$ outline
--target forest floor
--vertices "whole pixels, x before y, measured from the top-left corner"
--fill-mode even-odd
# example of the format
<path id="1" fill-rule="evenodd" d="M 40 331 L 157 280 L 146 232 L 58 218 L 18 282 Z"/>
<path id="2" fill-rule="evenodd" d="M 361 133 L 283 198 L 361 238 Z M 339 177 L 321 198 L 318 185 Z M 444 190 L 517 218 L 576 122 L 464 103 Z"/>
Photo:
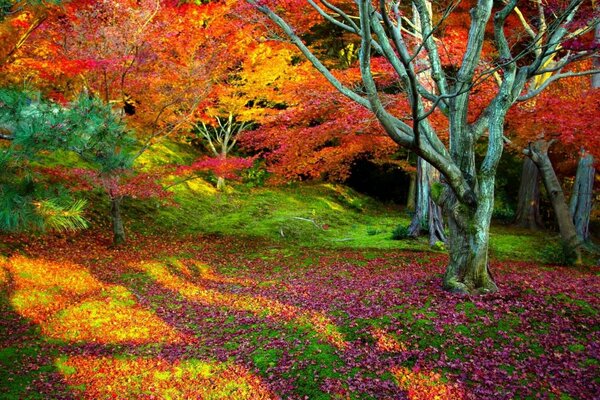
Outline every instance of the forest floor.
<path id="1" fill-rule="evenodd" d="M 491 236 L 492 270 L 501 291 L 484 297 L 457 296 L 441 291 L 441 276 L 448 256 L 442 247 L 430 248 L 427 238 L 392 240 L 393 231 L 410 223 L 410 215 L 397 206 L 378 203 L 343 186 L 324 184 L 294 184 L 273 188 L 252 178 L 218 193 L 210 183 L 200 179 L 178 183 L 171 188 L 175 208 L 163 202 L 127 200 L 123 213 L 130 239 L 124 247 L 111 248 L 108 203 L 100 194 L 89 193 L 91 229 L 73 234 L 42 236 L 3 236 L 0 241 L 0 399 L 267 399 L 276 398 L 325 399 L 329 398 L 492 399 L 530 398 L 585 399 L 600 398 L 600 269 L 596 267 L 559 267 L 539 263 L 561 253 L 551 234 L 527 232 L 496 223 Z M 171 143 L 149 158 L 150 165 L 170 162 L 185 152 Z"/>
<path id="2" fill-rule="evenodd" d="M 521 398 L 594 399 L 600 395 L 600 270 L 596 267 L 578 268 L 549 266 L 523 261 L 493 260 L 491 267 L 501 291 L 482 297 L 461 297 L 440 290 L 441 276 L 447 256 L 441 252 L 423 252 L 377 248 L 366 249 L 309 247 L 280 240 L 197 234 L 171 236 L 164 234 L 134 235 L 126 248 L 110 248 L 110 238 L 91 230 L 72 235 L 34 238 L 3 237 L 5 257 L 0 259 L 0 399 L 109 399 L 188 399 L 192 398 L 223 399 L 320 398 L 501 399 Z"/>

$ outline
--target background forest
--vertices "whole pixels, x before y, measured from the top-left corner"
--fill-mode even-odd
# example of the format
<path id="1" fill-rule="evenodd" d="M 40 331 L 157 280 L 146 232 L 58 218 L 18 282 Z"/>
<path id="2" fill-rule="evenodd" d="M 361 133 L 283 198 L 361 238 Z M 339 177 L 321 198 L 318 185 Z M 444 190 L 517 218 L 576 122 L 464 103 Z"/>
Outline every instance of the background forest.
<path id="1" fill-rule="evenodd" d="M 0 0 L 0 323 L 0 398 L 243 398 L 586 399 L 600 396 L 598 237 L 600 233 L 595 170 L 600 128 L 599 8 L 595 1 L 339 1 Z"/>

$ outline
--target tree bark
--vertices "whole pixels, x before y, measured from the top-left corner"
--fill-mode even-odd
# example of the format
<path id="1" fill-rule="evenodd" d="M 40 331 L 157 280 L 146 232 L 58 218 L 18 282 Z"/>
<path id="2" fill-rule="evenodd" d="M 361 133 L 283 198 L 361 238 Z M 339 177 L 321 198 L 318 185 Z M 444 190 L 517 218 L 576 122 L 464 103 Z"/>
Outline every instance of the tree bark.
<path id="1" fill-rule="evenodd" d="M 538 169 L 534 162 L 529 157 L 525 157 L 523 162 L 522 173 L 518 197 L 518 204 L 516 218 L 516 225 L 527 229 L 536 230 L 544 226 L 543 224 L 539 209 L 539 184 L 540 178 Z"/>
<path id="2" fill-rule="evenodd" d="M 593 74 L 591 78 L 592 82 L 592 87 L 595 88 L 600 88 L 600 73 L 595 73 L 597 74 Z M 597 43 L 600 39 L 600 24 L 596 24 L 595 33 L 595 39 Z M 600 69 L 600 60 L 598 57 L 594 57 L 594 65 L 595 69 Z"/>
<path id="3" fill-rule="evenodd" d="M 217 176 L 217 182 L 216 187 L 218 191 L 221 191 L 225 189 L 226 183 L 225 178 L 219 176 L 218 178 Z"/>
<path id="4" fill-rule="evenodd" d="M 582 149 L 579 161 L 575 180 L 571 196 L 569 210 L 572 217 L 575 228 L 580 241 L 584 242 L 589 240 L 589 223 L 592 206 L 593 192 L 593 186 L 595 177 L 594 158 Z"/>
<path id="5" fill-rule="evenodd" d="M 423 227 L 427 227 L 429 234 L 429 240 L 431 246 L 438 242 L 446 242 L 444 230 L 444 223 L 441 209 L 433 200 L 431 196 L 431 185 L 439 180 L 439 172 L 432 166 L 419 156 L 417 164 L 416 185 L 416 194 L 415 212 L 409 228 L 409 234 L 412 238 L 420 236 Z"/>
<path id="6" fill-rule="evenodd" d="M 548 155 L 548 150 L 554 141 L 548 141 L 541 139 L 533 143 L 530 143 L 528 147 L 524 152 L 535 163 L 539 170 L 558 222 L 561 239 L 568 248 L 576 253 L 577 259 L 577 263 L 581 263 L 581 255 L 580 248 L 581 242 L 578 237 L 574 223 L 561 186 Z"/>
<path id="7" fill-rule="evenodd" d="M 416 182 L 416 197 L 414 214 L 408 229 L 409 236 L 415 238 L 421 236 L 421 231 L 428 218 L 429 192 L 429 186 L 427 174 L 427 163 L 420 156 L 417 161 Z"/>
<path id="8" fill-rule="evenodd" d="M 473 294 L 477 293 L 482 294 L 496 292 L 498 288 L 493 279 L 488 267 L 489 230 L 493 208 L 494 194 L 493 177 L 488 177 L 486 185 L 482 185 L 478 198 L 478 208 L 474 210 L 458 202 L 450 190 L 445 190 L 443 197 L 440 201 L 448 218 L 449 234 L 448 244 L 450 259 L 444 277 L 444 288 L 452 292 Z"/>
<path id="9" fill-rule="evenodd" d="M 121 214 L 121 206 L 123 198 L 121 195 L 116 197 L 111 197 L 111 211 L 113 230 L 113 245 L 118 245 L 122 244 L 126 242 L 126 237 L 125 233 L 124 226 Z"/>
<path id="10" fill-rule="evenodd" d="M 416 205 L 416 186 L 417 176 L 416 172 L 410 174 L 410 181 L 409 185 L 407 202 L 406 206 L 407 210 L 414 211 L 415 211 Z"/>

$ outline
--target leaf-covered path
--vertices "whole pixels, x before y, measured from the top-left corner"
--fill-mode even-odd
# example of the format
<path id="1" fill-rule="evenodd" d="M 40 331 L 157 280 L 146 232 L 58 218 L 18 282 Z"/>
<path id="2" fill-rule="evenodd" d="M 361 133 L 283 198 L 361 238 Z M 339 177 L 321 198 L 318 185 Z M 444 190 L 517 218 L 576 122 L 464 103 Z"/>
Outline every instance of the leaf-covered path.
<path id="1" fill-rule="evenodd" d="M 501 292 L 484 297 L 458 297 L 439 289 L 446 256 L 432 253 L 402 253 L 389 251 L 323 250 L 281 246 L 273 243 L 224 237 L 167 238 L 163 236 L 138 238 L 124 249 L 109 249 L 109 239 L 85 234 L 75 239 L 57 238 L 24 244 L 19 238 L 4 238 L 15 249 L 1 262 L 0 341 L 0 392 L 11 398 L 208 398 L 212 399 L 339 398 L 481 399 L 538 398 L 599 398 L 600 328 L 598 312 L 600 285 L 597 269 L 585 270 L 543 267 L 525 262 L 503 262 L 492 265 Z"/>

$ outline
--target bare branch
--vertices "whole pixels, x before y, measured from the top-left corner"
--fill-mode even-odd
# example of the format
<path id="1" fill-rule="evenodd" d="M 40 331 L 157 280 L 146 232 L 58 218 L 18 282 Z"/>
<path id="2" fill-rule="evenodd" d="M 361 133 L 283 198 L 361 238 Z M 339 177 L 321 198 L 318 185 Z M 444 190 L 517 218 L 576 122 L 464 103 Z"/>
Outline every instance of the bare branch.
<path id="1" fill-rule="evenodd" d="M 518 97 L 516 101 L 525 101 L 530 99 L 538 95 L 552 83 L 556 81 L 564 78 L 582 76 L 592 75 L 600 73 L 600 69 L 595 70 L 581 71 L 575 72 L 571 72 L 559 73 L 552 76 L 545 80 L 541 85 L 536 88 L 531 90 L 527 93 Z"/>
<path id="2" fill-rule="evenodd" d="M 268 17 L 272 21 L 282 29 L 292 42 L 324 77 L 341 93 L 347 97 L 368 109 L 371 109 L 369 101 L 356 93 L 340 82 L 321 62 L 306 46 L 296 34 L 289 24 L 276 14 L 269 8 L 267 6 L 261 5 L 255 0 L 246 0 L 259 11 Z"/>

